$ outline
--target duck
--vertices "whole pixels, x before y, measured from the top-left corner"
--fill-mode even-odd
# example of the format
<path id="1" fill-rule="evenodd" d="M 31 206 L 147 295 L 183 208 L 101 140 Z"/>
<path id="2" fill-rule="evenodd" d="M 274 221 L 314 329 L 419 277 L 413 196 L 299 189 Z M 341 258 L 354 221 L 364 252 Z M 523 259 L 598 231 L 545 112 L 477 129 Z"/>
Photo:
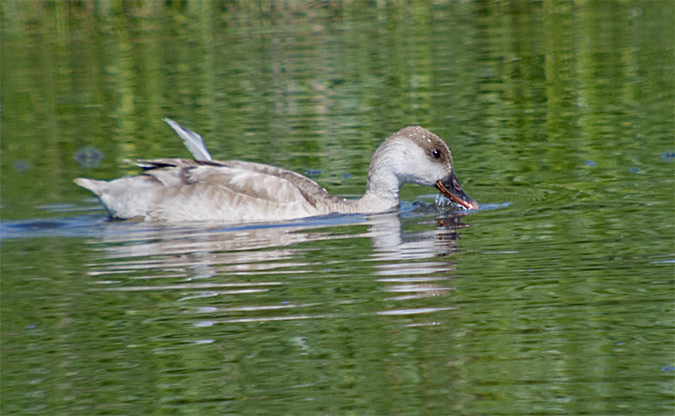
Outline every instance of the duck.
<path id="1" fill-rule="evenodd" d="M 240 223 L 282 221 L 333 214 L 372 214 L 398 209 L 401 185 L 408 183 L 434 187 L 465 210 L 478 210 L 480 205 L 465 193 L 454 171 L 451 150 L 439 136 L 420 126 L 405 127 L 384 140 L 372 157 L 368 172 L 366 190 L 360 199 L 346 199 L 334 196 L 312 179 L 292 171 L 265 164 L 237 160 L 219 161 L 212 158 L 201 136 L 166 117 L 165 122 L 180 136 L 193 158 L 138 160 L 135 164 L 143 170 L 140 174 L 107 181 L 76 177 L 74 183 L 92 192 L 100 200 L 112 219 L 160 222 L 213 221 L 224 223 Z"/>

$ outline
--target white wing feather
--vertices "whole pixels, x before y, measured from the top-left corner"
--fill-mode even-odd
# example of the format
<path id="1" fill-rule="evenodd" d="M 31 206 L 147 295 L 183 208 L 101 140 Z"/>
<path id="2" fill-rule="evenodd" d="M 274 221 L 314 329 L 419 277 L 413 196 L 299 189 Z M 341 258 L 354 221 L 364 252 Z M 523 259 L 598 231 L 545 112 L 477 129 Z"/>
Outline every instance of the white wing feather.
<path id="1" fill-rule="evenodd" d="M 202 137 L 197 133 L 183 127 L 176 122 L 168 118 L 162 119 L 180 136 L 188 150 L 190 151 L 196 160 L 205 161 L 211 161 L 212 157 L 206 147 Z"/>

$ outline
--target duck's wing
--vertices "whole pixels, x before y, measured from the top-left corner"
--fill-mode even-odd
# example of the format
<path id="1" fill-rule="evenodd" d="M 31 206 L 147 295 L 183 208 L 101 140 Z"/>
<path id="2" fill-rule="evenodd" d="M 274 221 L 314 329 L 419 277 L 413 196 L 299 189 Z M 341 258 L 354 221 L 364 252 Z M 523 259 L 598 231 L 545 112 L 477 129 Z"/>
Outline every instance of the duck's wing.
<path id="1" fill-rule="evenodd" d="M 343 202 L 343 199 L 332 195 L 315 181 L 295 172 L 273 166 L 251 162 L 231 161 L 222 163 L 228 163 L 231 168 L 240 169 L 258 174 L 275 179 L 269 182 L 281 181 L 296 189 L 308 203 L 317 208 L 335 203 Z M 251 189 L 247 185 L 246 189 Z"/>
<path id="2" fill-rule="evenodd" d="M 174 200 L 175 206 L 198 208 L 193 201 L 210 201 L 210 205 L 224 212 L 217 216 L 233 215 L 232 220 L 248 220 L 251 212 L 236 213 L 237 210 L 255 210 L 261 213 L 261 219 L 265 219 L 268 211 L 269 216 L 290 217 L 299 217 L 332 212 L 331 205 L 342 200 L 332 196 L 313 180 L 291 171 L 267 165 L 238 161 L 202 161 L 182 159 L 157 159 L 155 160 L 140 160 L 136 163 L 145 170 L 142 176 L 150 176 L 157 180 L 165 190 L 161 191 Z M 296 211 L 300 215 L 292 215 Z M 166 217 L 172 215 L 165 212 Z"/>

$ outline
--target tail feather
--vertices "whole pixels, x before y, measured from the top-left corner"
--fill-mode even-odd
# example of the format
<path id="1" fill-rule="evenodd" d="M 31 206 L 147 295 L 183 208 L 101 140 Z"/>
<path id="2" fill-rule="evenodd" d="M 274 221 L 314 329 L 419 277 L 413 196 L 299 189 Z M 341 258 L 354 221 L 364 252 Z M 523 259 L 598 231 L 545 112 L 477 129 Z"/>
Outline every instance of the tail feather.
<path id="1" fill-rule="evenodd" d="M 104 190 L 105 186 L 108 182 L 107 181 L 103 181 L 86 178 L 77 178 L 73 181 L 78 185 L 89 190 L 97 195 L 101 195 Z"/>

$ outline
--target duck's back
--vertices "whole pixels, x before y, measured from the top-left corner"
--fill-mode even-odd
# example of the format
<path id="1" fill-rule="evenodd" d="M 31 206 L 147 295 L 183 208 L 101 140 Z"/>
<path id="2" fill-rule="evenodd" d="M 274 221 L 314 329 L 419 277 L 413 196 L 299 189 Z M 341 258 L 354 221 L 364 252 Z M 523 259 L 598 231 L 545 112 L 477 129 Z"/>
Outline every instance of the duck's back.
<path id="1" fill-rule="evenodd" d="M 138 165 L 145 170 L 141 175 L 120 178 L 112 181 L 101 181 L 79 178 L 75 182 L 97 194 L 113 218 L 141 218 L 158 221 L 184 221 L 205 220 L 231 222 L 273 221 L 327 214 L 344 201 L 332 196 L 314 181 L 294 172 L 272 166 L 242 161 L 200 161 L 184 159 L 139 160 Z"/>

